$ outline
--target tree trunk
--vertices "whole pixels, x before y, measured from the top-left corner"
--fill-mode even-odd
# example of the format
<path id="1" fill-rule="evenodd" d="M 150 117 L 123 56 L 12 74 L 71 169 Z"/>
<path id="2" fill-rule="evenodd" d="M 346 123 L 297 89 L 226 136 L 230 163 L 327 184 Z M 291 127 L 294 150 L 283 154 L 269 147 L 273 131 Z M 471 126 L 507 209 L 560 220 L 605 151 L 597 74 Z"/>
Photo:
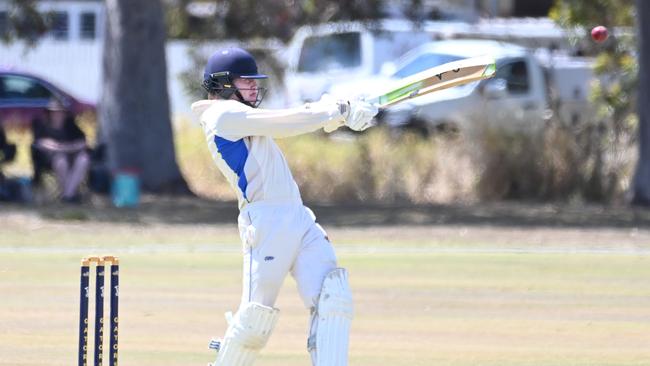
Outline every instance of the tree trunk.
<path id="1" fill-rule="evenodd" d="M 99 114 L 102 136 L 107 145 L 108 163 L 114 173 L 122 171 L 135 171 L 139 172 L 143 190 L 158 193 L 185 193 L 189 191 L 176 162 L 170 116 L 166 74 L 165 41 L 166 35 L 162 5 L 160 0 L 106 0 L 106 26 L 103 61 L 103 95 L 101 101 Z"/>
<path id="2" fill-rule="evenodd" d="M 633 203 L 646 206 L 650 206 L 650 2 L 647 0 L 636 0 L 638 17 L 637 24 L 638 28 L 639 50 L 639 76 L 638 80 L 639 90 L 638 98 L 639 134 L 639 154 L 634 183 L 633 192 Z"/>

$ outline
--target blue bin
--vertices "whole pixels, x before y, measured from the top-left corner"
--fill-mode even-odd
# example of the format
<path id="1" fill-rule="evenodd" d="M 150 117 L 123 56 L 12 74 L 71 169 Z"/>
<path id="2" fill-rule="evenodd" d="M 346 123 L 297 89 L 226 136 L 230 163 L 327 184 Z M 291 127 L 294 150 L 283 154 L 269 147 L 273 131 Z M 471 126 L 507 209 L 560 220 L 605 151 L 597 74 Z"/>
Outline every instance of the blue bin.
<path id="1" fill-rule="evenodd" d="M 132 172 L 117 172 L 114 176 L 112 187 L 112 201 L 114 206 L 119 207 L 133 207 L 137 206 L 140 200 L 140 183 L 139 174 Z"/>

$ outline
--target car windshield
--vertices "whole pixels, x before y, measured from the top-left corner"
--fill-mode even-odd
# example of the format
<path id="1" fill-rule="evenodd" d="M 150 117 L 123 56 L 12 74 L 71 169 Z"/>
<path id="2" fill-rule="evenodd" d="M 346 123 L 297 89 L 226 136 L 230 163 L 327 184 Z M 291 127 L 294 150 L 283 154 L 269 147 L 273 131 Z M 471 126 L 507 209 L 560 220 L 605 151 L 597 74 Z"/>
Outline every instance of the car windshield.
<path id="1" fill-rule="evenodd" d="M 462 59 L 462 57 L 451 55 L 431 53 L 426 53 L 417 57 L 403 66 L 394 73 L 392 77 L 399 78 L 404 78 L 430 68 L 454 61 Z"/>
<path id="2" fill-rule="evenodd" d="M 361 64 L 361 55 L 360 34 L 357 32 L 350 32 L 346 33 L 341 33 L 324 36 L 310 37 L 306 39 L 302 48 L 298 65 L 298 71 L 303 72 L 324 72 L 339 69 L 356 67 Z"/>

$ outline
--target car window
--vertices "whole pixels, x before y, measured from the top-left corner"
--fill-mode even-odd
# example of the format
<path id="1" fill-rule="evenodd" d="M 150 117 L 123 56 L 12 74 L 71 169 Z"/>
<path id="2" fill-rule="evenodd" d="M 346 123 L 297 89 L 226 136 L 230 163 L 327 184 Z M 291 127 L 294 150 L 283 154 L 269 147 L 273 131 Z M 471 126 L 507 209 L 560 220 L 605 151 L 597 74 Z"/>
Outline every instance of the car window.
<path id="1" fill-rule="evenodd" d="M 423 43 L 430 41 L 430 35 L 421 31 L 416 30 L 408 31 L 390 31 L 384 30 L 382 31 L 376 31 L 372 32 L 374 41 L 373 54 L 373 72 L 379 73 L 385 63 L 394 61 L 412 49 Z"/>
<path id="2" fill-rule="evenodd" d="M 323 36 L 319 36 L 309 37 L 305 40 L 300 53 L 300 57 L 298 65 L 298 71 L 303 72 L 307 72 L 330 71 L 345 68 L 358 67 L 361 63 L 361 49 L 360 34 L 357 32 L 349 32 L 347 33 L 340 33 Z"/>
<path id="3" fill-rule="evenodd" d="M 520 60 L 505 64 L 499 67 L 495 78 L 500 78 L 506 80 L 506 83 L 508 91 L 513 94 L 518 94 L 527 93 L 530 87 L 529 82 L 529 76 L 527 64 L 524 60 Z"/>
<path id="4" fill-rule="evenodd" d="M 393 77 L 402 78 L 412 75 L 430 68 L 461 59 L 461 57 L 450 55 L 431 53 L 422 54 L 406 64 L 393 74 Z"/>
<path id="5" fill-rule="evenodd" d="M 25 98 L 29 99 L 44 98 L 48 99 L 53 97 L 53 93 L 46 87 L 34 79 L 21 76 L 12 76 L 4 76 L 0 77 L 0 97 L 5 98 Z"/>

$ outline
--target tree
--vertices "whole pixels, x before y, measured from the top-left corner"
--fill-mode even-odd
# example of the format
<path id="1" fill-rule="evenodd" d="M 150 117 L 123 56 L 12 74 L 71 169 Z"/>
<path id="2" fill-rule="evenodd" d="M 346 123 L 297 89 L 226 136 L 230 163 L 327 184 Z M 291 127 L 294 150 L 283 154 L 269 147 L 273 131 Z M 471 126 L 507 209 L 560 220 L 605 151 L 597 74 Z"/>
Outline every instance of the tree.
<path id="1" fill-rule="evenodd" d="M 638 68 L 635 58 L 636 44 L 632 29 L 635 24 L 633 0 L 558 0 L 550 14 L 572 37 L 580 53 L 595 56 L 595 71 L 598 76 L 595 86 L 592 91 L 591 100 L 597 112 L 596 118 L 588 126 L 583 126 L 572 135 L 579 148 L 577 160 L 582 163 L 577 166 L 582 183 L 582 191 L 587 199 L 605 201 L 619 197 L 631 188 L 626 184 L 634 163 L 628 156 L 634 155 L 632 147 L 637 141 L 638 118 L 635 112 Z M 597 25 L 606 26 L 610 31 L 610 37 L 605 43 L 599 44 L 589 39 L 590 30 Z"/>
<path id="2" fill-rule="evenodd" d="M 33 0 L 13 0 L 9 3 L 8 14 L 8 21 L 2 34 L 0 34 L 0 39 L 6 43 L 19 39 L 25 40 L 29 46 L 35 45 L 39 38 L 48 31 L 47 18 L 37 11 Z"/>
<path id="3" fill-rule="evenodd" d="M 213 4 L 212 11 L 201 14 L 191 14 L 191 0 L 175 0 L 167 2 L 167 19 L 170 31 L 169 36 L 173 38 L 194 39 L 232 39 L 249 40 L 257 38 L 276 38 L 286 42 L 290 39 L 295 29 L 300 26 L 310 24 L 318 24 L 331 21 L 366 20 L 374 20 L 386 16 L 387 5 L 398 6 L 408 19 L 417 20 L 429 19 L 436 15 L 435 9 L 422 0 L 410 0 L 398 2 L 392 2 L 385 0 L 308 0 L 301 1 L 288 0 L 267 0 L 207 1 L 202 4 Z"/>
<path id="4" fill-rule="evenodd" d="M 165 193 L 177 193 L 189 191 L 176 162 L 170 116 L 166 73 L 165 42 L 166 34 L 163 10 L 160 0 L 106 0 L 106 33 L 104 45 L 103 74 L 103 94 L 101 99 L 99 115 L 102 138 L 106 141 L 109 165 L 114 172 L 126 170 L 139 172 L 143 187 L 146 191 Z"/>
<path id="5" fill-rule="evenodd" d="M 639 156 L 633 186 L 633 203 L 641 205 L 650 206 L 650 3 L 646 0 L 636 0 L 638 18 L 637 23 L 639 28 L 638 35 L 639 49 L 638 53 L 639 67 L 639 84 L 638 105 L 639 127 Z"/>

